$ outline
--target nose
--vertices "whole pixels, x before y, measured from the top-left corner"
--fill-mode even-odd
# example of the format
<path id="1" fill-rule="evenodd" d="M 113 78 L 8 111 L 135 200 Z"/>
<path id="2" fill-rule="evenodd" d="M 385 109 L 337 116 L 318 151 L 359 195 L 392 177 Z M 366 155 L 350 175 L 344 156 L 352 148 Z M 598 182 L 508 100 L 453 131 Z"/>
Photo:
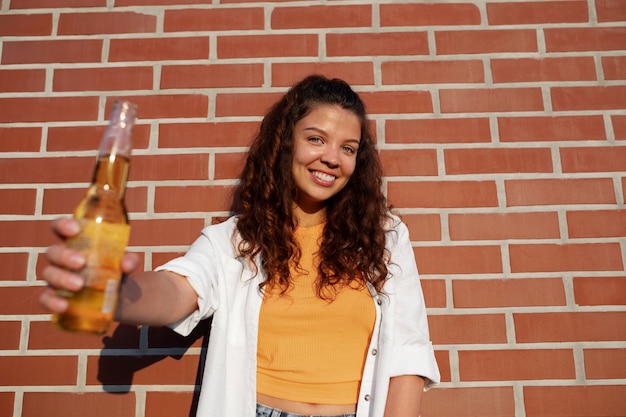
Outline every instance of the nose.
<path id="1" fill-rule="evenodd" d="M 336 147 L 332 146 L 326 146 L 323 153 L 321 157 L 321 161 L 330 167 L 337 167 L 339 164 L 339 151 Z"/>

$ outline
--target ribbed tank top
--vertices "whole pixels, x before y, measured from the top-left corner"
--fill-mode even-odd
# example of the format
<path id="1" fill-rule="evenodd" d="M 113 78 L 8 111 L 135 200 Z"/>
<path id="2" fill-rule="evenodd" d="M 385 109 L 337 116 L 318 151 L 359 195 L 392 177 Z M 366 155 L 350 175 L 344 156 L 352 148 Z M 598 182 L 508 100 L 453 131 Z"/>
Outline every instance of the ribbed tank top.
<path id="1" fill-rule="evenodd" d="M 292 288 L 282 296 L 279 288 L 266 288 L 260 312 L 257 360 L 257 392 L 274 397 L 294 401 L 319 404 L 353 404 L 357 402 L 358 390 L 367 350 L 375 321 L 375 310 L 371 295 L 365 285 L 354 284 L 340 288 L 332 302 L 316 297 L 316 287 L 319 243 L 324 225 L 297 228 L 295 236 L 301 247 L 300 269 L 291 269 Z"/>

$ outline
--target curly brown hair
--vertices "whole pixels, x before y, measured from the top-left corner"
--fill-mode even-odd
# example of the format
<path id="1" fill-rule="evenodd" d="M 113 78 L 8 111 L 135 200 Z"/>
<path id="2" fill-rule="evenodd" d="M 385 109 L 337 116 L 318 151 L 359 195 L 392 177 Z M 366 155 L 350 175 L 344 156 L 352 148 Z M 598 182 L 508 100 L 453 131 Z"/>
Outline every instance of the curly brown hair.
<path id="1" fill-rule="evenodd" d="M 290 265 L 298 267 L 300 248 L 293 235 L 298 223 L 293 214 L 293 206 L 298 192 L 292 176 L 292 160 L 294 152 L 294 125 L 316 106 L 326 104 L 337 105 L 355 114 L 360 119 L 361 135 L 354 172 L 344 188 L 326 202 L 326 220 L 320 250 L 318 297 L 332 299 L 335 285 L 367 280 L 380 293 L 387 275 L 388 254 L 385 245 L 385 228 L 389 213 L 386 199 L 382 191 L 382 167 L 369 126 L 364 103 L 344 80 L 330 79 L 320 75 L 311 75 L 294 85 L 270 110 L 261 122 L 259 130 L 251 146 L 240 179 L 234 211 L 239 215 L 237 229 L 242 238 L 238 251 L 256 266 L 255 257 L 260 254 L 261 265 L 268 278 L 262 285 L 277 285 L 285 291 L 290 285 Z"/>

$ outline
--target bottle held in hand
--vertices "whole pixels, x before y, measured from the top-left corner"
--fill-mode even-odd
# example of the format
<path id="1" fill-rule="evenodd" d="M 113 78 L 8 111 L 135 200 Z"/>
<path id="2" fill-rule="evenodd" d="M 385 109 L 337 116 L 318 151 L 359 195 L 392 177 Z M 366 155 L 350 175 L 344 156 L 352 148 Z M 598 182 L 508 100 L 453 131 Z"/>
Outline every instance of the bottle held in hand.
<path id="1" fill-rule="evenodd" d="M 78 272 L 86 281 L 83 289 L 75 293 L 62 290 L 58 293 L 68 299 L 69 307 L 64 313 L 55 315 L 52 320 L 62 329 L 100 334 L 105 333 L 110 325 L 117 304 L 118 292 L 122 274 L 120 264 L 128 242 L 130 231 L 127 213 L 124 202 L 124 196 L 130 164 L 131 142 L 132 129 L 135 121 L 135 105 L 127 101 L 116 101 L 109 124 L 102 140 L 91 185 L 86 194 L 75 209 L 74 216 L 81 226 L 81 231 L 77 236 L 67 239 L 65 243 L 68 248 L 81 252 L 86 257 L 86 266 Z"/>

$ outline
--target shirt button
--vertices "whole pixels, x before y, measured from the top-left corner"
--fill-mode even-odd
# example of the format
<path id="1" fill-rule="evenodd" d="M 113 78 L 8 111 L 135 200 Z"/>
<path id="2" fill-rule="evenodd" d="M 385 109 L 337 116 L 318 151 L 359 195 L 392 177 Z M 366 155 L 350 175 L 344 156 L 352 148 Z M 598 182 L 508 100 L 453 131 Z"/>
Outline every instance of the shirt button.
<path id="1" fill-rule="evenodd" d="M 382 304 L 382 300 L 378 299 L 376 301 L 378 305 L 381 305 Z"/>
<path id="2" fill-rule="evenodd" d="M 370 400 L 370 396 L 371 395 L 367 394 L 364 396 L 365 401 L 369 401 Z"/>
<path id="3" fill-rule="evenodd" d="M 376 355 L 377 353 L 377 349 L 375 348 L 373 348 L 371 353 L 373 354 L 371 355 Z"/>

